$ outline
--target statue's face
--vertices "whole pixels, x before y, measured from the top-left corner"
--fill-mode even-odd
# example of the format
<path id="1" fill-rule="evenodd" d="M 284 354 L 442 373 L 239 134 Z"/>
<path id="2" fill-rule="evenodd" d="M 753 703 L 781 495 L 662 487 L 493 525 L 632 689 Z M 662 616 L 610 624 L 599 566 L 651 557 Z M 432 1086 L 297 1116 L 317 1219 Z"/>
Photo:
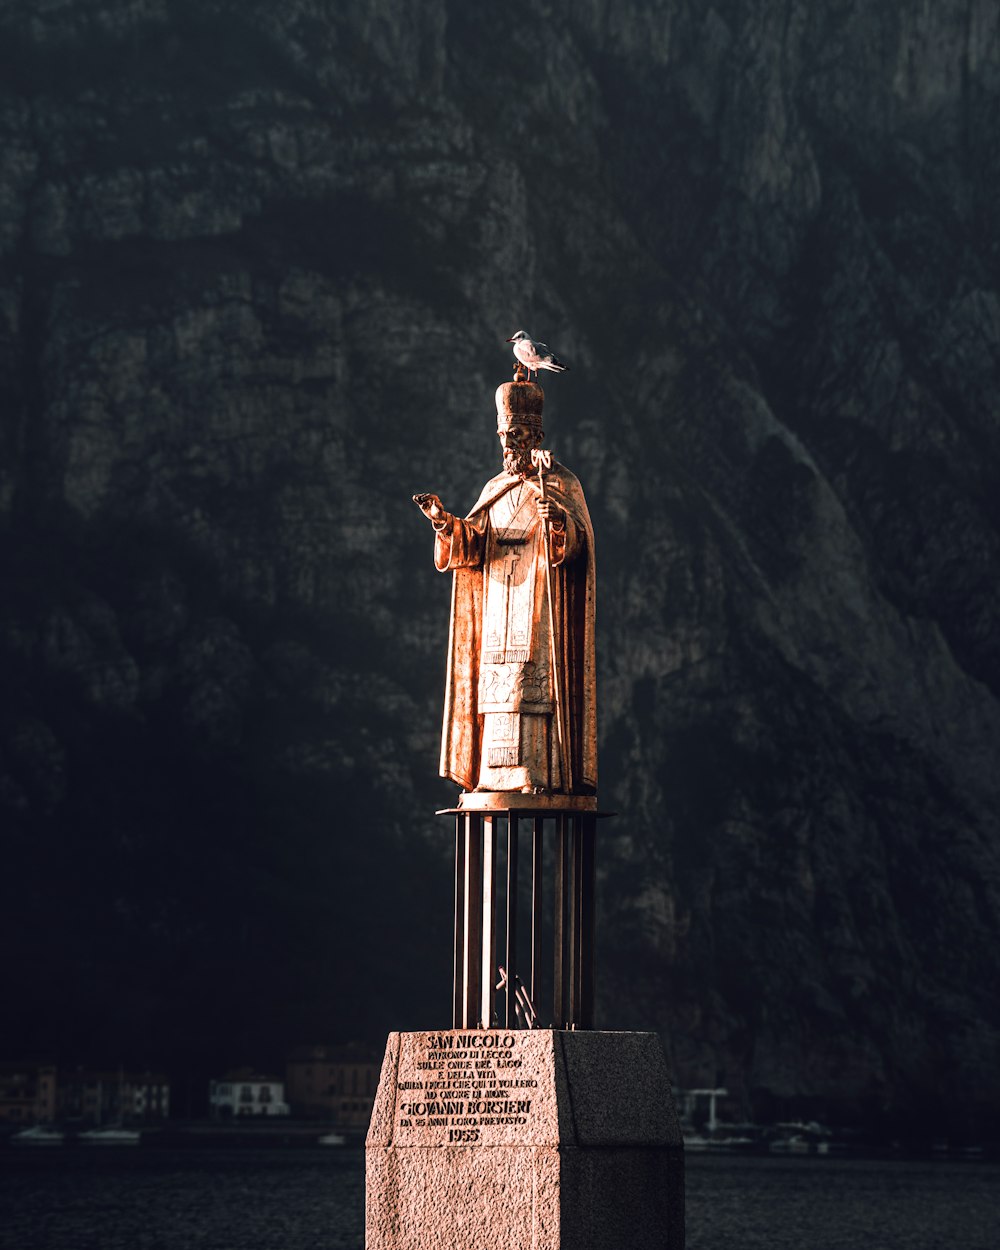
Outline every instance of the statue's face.
<path id="1" fill-rule="evenodd" d="M 531 450 L 541 444 L 543 433 L 536 427 L 518 423 L 513 423 L 497 431 L 502 448 L 504 468 L 509 472 L 524 476 L 532 473 Z"/>

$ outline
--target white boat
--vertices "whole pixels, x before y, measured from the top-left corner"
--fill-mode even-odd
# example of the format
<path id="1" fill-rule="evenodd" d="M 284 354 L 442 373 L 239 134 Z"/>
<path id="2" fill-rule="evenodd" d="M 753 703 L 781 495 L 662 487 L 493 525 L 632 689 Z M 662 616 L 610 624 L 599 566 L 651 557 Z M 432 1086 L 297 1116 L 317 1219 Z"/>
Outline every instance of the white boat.
<path id="1" fill-rule="evenodd" d="M 125 1128 L 122 1122 L 123 1106 L 124 1069 L 120 1066 L 119 1070 L 115 1097 L 112 1104 L 116 1111 L 115 1118 L 105 1125 L 100 1122 L 104 1101 L 103 1080 L 98 1080 L 97 1114 L 94 1128 L 79 1132 L 76 1140 L 83 1145 L 118 1146 L 134 1146 L 139 1144 L 141 1135 L 140 1131 Z"/>
<path id="2" fill-rule="evenodd" d="M 347 1139 L 342 1135 L 335 1132 L 331 1132 L 322 1136 L 317 1139 L 317 1145 L 326 1146 L 343 1146 Z"/>
<path id="3" fill-rule="evenodd" d="M 66 1136 L 64 1132 L 49 1125 L 38 1125 L 14 1134 L 10 1139 L 11 1144 L 18 1145 L 43 1146 L 58 1146 L 64 1144 Z"/>
<path id="4" fill-rule="evenodd" d="M 725 1153 L 733 1151 L 742 1151 L 751 1149 L 755 1144 L 754 1138 L 742 1135 L 719 1133 L 708 1135 L 684 1132 L 683 1137 L 685 1151 L 698 1152 L 716 1152 Z"/>
<path id="5" fill-rule="evenodd" d="M 79 1133 L 77 1139 L 81 1144 L 90 1145 L 132 1146 L 138 1145 L 141 1137 L 141 1132 L 118 1127 L 110 1127 L 89 1130 Z"/>
<path id="6" fill-rule="evenodd" d="M 769 1152 L 774 1153 L 807 1154 L 813 1151 L 816 1146 L 807 1139 L 799 1134 L 773 1139 L 769 1144 Z"/>
<path id="7" fill-rule="evenodd" d="M 782 1122 L 774 1126 L 779 1134 L 768 1143 L 770 1153 L 789 1154 L 829 1153 L 831 1148 L 832 1130 L 816 1121 L 807 1122 Z"/>

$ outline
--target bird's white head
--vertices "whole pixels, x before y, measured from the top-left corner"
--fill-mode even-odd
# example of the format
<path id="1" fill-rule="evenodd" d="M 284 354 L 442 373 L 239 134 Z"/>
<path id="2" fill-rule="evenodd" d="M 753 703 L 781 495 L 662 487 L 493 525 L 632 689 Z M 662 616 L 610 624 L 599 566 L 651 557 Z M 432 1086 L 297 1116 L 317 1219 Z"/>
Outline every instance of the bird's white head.
<path id="1" fill-rule="evenodd" d="M 530 339 L 530 335 L 524 330 L 518 330 L 515 334 L 507 340 L 508 344 Z"/>

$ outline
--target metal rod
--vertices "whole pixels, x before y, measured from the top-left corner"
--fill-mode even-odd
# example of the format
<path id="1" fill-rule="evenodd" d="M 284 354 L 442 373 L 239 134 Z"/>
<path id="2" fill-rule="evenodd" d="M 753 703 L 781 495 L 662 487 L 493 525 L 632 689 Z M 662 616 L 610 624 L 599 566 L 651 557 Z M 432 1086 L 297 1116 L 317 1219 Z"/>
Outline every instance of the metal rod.
<path id="1" fill-rule="evenodd" d="M 544 843 L 543 839 L 544 817 L 535 816 L 533 822 L 532 843 L 531 908 L 530 998 L 537 1011 L 539 1000 L 542 951 L 543 898 L 543 859 Z"/>
<path id="2" fill-rule="evenodd" d="M 452 1027 L 457 1028 L 461 1027 L 464 976 L 463 971 L 465 887 L 464 874 L 464 843 L 463 830 L 464 820 L 462 814 L 455 814 L 455 876 L 453 978 L 453 994 Z"/>
<path id="3" fill-rule="evenodd" d="M 477 1022 L 482 1029 L 488 1029 L 492 1026 L 494 983 L 496 972 L 495 952 L 496 944 L 495 926 L 496 922 L 495 894 L 496 890 L 496 822 L 494 816 L 485 816 L 483 823 L 482 894 L 482 933 L 480 985 L 481 996 Z"/>
<path id="4" fill-rule="evenodd" d="M 473 1028 L 477 1027 L 480 992 L 480 954 L 482 946 L 482 852 L 481 817 L 470 812 L 466 819 L 464 939 L 463 961 L 464 973 L 462 1015 L 462 1028 Z"/>
<path id="5" fill-rule="evenodd" d="M 553 958 L 553 1027 L 557 1029 L 565 1028 L 567 1021 L 567 950 L 568 928 L 567 919 L 568 888 L 567 873 L 567 842 L 566 817 L 560 813 L 556 819 L 557 834 L 556 845 L 556 867 L 554 911 Z"/>
<path id="6" fill-rule="evenodd" d="M 517 947 L 518 931 L 518 882 L 519 828 L 518 817 L 512 812 L 508 812 L 507 843 L 506 921 L 505 928 L 507 981 L 505 990 L 504 1023 L 507 1030 L 515 1027 L 517 1018 L 515 1009 L 518 965 Z"/>
<path id="7" fill-rule="evenodd" d="M 595 1028 L 596 968 L 595 952 L 596 946 L 596 817 L 588 814 L 582 817 L 582 875 L 581 904 L 582 926 L 581 961 L 581 995 L 580 1026 L 586 1029 Z"/>
<path id="8" fill-rule="evenodd" d="M 578 1026 L 581 1020 L 582 992 L 583 901 L 582 894 L 582 822 L 578 815 L 567 816 L 570 834 L 570 936 L 568 944 L 570 967 L 569 974 L 570 990 L 569 1023 Z"/>

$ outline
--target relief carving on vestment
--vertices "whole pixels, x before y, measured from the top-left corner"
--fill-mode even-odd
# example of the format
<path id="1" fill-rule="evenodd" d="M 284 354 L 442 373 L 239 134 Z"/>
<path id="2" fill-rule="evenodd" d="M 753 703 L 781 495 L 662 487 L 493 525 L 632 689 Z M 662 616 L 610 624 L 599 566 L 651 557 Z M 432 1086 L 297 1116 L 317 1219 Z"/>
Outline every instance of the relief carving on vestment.
<path id="1" fill-rule="evenodd" d="M 479 698 L 479 711 L 530 711 L 538 714 L 552 711 L 549 667 L 537 664 L 530 660 L 522 664 L 484 665 L 481 671 Z"/>

